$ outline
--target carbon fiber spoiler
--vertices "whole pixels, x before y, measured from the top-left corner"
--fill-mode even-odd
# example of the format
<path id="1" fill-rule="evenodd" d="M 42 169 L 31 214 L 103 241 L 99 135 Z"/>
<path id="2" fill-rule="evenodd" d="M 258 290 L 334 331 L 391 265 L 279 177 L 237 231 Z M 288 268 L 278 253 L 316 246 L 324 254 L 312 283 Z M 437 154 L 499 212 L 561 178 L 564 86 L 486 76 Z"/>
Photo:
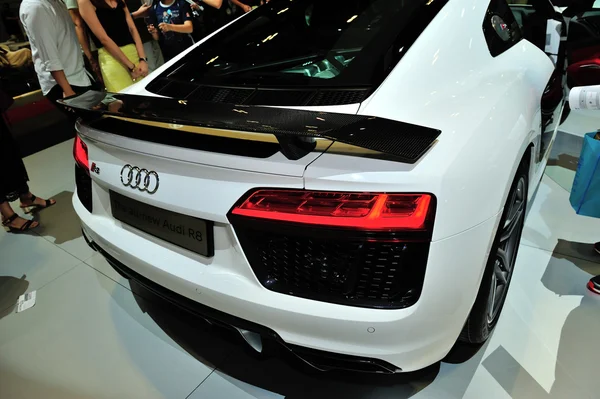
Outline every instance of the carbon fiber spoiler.
<path id="1" fill-rule="evenodd" d="M 84 122 L 97 119 L 102 116 L 113 116 L 144 121 L 150 121 L 214 129 L 270 135 L 275 136 L 281 147 L 282 153 L 290 159 L 299 159 L 315 148 L 315 138 L 322 138 L 386 154 L 406 163 L 414 163 L 420 159 L 441 133 L 439 130 L 377 117 L 257 106 L 248 106 L 209 102 L 191 101 L 145 96 L 90 91 L 58 102 L 75 111 Z"/>

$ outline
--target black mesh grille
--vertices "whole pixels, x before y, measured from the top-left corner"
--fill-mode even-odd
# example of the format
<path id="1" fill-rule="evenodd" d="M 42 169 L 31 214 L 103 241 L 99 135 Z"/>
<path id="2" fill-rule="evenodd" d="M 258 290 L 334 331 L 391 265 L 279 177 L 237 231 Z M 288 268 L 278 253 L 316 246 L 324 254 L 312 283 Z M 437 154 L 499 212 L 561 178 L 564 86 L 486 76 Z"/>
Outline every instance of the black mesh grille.
<path id="1" fill-rule="evenodd" d="M 76 165 L 75 168 L 75 174 L 77 195 L 80 201 L 87 210 L 91 213 L 93 208 L 92 207 L 92 181 L 89 175 L 80 166 Z"/>
<path id="2" fill-rule="evenodd" d="M 245 104 L 246 100 L 253 94 L 254 90 L 252 89 L 227 89 L 224 94 L 223 99 L 217 102 L 222 102 L 230 104 Z"/>
<path id="3" fill-rule="evenodd" d="M 234 222 L 235 229 L 252 269 L 263 286 L 271 291 L 328 302 L 353 306 L 383 308 L 403 308 L 413 305 L 419 298 L 423 282 L 429 247 L 428 242 L 392 242 L 388 240 L 354 236 L 350 233 L 343 231 L 330 231 L 300 227 L 287 231 L 280 228 L 257 228 L 246 223 L 239 224 Z"/>

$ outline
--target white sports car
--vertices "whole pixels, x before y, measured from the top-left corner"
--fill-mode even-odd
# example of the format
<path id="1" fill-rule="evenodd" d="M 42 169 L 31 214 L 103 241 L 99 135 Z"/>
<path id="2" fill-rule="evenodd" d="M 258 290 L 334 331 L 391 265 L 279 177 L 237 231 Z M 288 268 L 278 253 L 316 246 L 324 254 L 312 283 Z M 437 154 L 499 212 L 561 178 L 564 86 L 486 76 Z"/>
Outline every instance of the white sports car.
<path id="1" fill-rule="evenodd" d="M 583 42 L 569 39 L 562 11 L 547 0 L 508 2 L 504 0 L 273 0 L 218 31 L 125 92 L 117 94 L 90 92 L 64 102 L 81 114 L 75 148 L 77 191 L 72 200 L 88 243 L 104 255 L 116 270 L 209 321 L 237 329 L 251 346 L 260 352 L 265 339 L 277 342 L 316 368 L 389 373 L 421 369 L 443 359 L 458 340 L 473 343 L 485 342 L 497 322 L 511 280 L 528 203 L 541 179 L 563 110 L 563 76 L 570 56 Z M 585 16 L 575 9 L 569 26 L 585 27 Z"/>

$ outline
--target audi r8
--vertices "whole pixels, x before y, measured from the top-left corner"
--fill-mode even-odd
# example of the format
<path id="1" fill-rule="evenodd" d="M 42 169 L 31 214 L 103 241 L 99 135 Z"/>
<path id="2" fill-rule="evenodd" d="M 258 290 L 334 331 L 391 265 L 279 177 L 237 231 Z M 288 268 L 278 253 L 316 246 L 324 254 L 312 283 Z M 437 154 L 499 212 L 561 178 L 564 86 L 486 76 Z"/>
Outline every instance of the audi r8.
<path id="1" fill-rule="evenodd" d="M 528 205 L 542 176 L 563 110 L 563 82 L 571 47 L 581 45 L 568 40 L 567 19 L 549 1 L 463 0 L 272 0 L 219 30 L 122 93 L 89 92 L 63 102 L 81 116 L 74 148 L 77 189 L 72 201 L 87 240 L 120 273 L 211 322 L 236 329 L 254 349 L 261 351 L 265 342 L 280 344 L 313 367 L 389 373 L 418 370 L 443 359 L 456 342 L 484 343 L 498 321 L 512 277 Z M 570 25 L 582 22 L 572 15 Z"/>

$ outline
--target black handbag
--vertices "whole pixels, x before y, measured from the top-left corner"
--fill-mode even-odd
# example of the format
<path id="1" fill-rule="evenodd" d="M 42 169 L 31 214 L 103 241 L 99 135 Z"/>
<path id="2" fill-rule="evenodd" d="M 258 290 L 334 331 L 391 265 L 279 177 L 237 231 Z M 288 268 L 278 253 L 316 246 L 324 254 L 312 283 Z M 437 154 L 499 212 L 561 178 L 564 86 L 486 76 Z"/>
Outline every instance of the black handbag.
<path id="1" fill-rule="evenodd" d="M 11 107 L 14 102 L 14 99 L 1 88 L 0 89 L 0 113 L 4 113 L 6 111 Z"/>

